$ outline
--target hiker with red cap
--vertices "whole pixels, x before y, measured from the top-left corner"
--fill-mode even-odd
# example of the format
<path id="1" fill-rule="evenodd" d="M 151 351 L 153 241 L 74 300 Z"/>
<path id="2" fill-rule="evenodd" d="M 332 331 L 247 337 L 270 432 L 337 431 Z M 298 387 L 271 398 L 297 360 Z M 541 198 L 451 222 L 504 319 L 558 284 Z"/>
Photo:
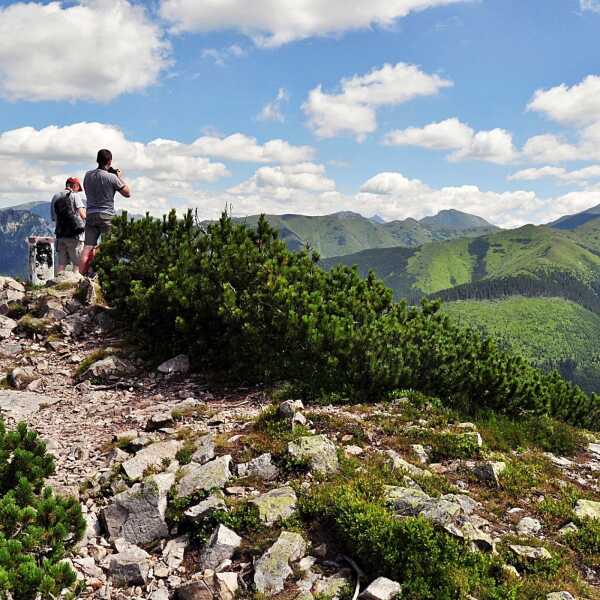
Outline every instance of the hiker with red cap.
<path id="1" fill-rule="evenodd" d="M 54 195 L 51 202 L 51 213 L 52 219 L 56 224 L 55 232 L 56 236 L 57 262 L 56 273 L 62 273 L 67 266 L 71 265 L 74 272 L 78 272 L 83 246 L 83 236 L 85 228 L 86 210 L 85 200 L 82 196 L 82 187 L 78 178 L 71 177 L 66 180 L 65 190 Z"/>

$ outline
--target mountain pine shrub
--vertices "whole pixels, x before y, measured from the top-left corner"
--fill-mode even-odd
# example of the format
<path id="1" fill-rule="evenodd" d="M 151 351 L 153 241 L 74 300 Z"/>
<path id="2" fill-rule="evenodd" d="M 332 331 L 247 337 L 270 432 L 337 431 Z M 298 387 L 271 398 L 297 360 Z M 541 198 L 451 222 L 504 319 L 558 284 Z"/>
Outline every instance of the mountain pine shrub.
<path id="1" fill-rule="evenodd" d="M 74 499 L 58 497 L 48 488 L 42 489 L 44 479 L 55 472 L 53 457 L 46 452 L 45 444 L 22 422 L 14 431 L 7 431 L 4 423 L 0 420 L 0 599 L 11 597 L 15 600 L 31 600 L 39 596 L 43 599 L 57 598 L 63 591 L 65 598 L 74 598 L 80 590 L 73 570 L 63 559 L 68 549 L 81 539 L 86 527 L 78 502 Z"/>
<path id="2" fill-rule="evenodd" d="M 196 367 L 246 381 L 292 381 L 309 397 L 375 401 L 388 397 L 398 389 L 412 389 L 444 399 L 453 408 L 469 412 L 485 408 L 511 415 L 551 415 L 570 423 L 600 429 L 600 398 L 586 394 L 554 373 L 547 375 L 474 330 L 453 324 L 440 310 L 439 301 L 425 301 L 419 308 L 393 302 L 391 291 L 372 274 L 362 279 L 355 269 L 339 266 L 327 272 L 320 268 L 317 254 L 289 251 L 263 217 L 254 230 L 235 223 L 226 215 L 203 230 L 190 212 L 181 220 L 172 212 L 161 220 L 150 217 L 135 221 L 118 217 L 95 262 L 105 294 L 138 339 L 160 359 L 181 352 L 189 353 Z"/>

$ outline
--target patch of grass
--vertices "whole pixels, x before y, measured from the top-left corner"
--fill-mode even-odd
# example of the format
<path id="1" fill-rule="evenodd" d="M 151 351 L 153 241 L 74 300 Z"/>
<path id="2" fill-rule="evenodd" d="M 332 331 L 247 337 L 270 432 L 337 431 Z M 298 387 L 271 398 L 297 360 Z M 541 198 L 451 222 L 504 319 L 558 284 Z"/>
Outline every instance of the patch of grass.
<path id="1" fill-rule="evenodd" d="M 27 309 L 22 303 L 13 301 L 8 303 L 8 311 L 6 315 L 8 317 L 15 320 L 19 320 L 20 319 L 27 314 Z"/>
<path id="2" fill-rule="evenodd" d="M 545 521 L 553 522 L 556 524 L 561 525 L 566 523 L 574 518 L 574 509 L 577 502 L 582 496 L 576 487 L 568 485 L 560 489 L 557 497 L 551 497 L 546 495 L 544 499 L 539 503 L 538 508 L 539 512 L 543 515 Z"/>
<path id="3" fill-rule="evenodd" d="M 191 463 L 193 454 L 196 450 L 196 446 L 192 440 L 188 440 L 184 443 L 183 447 L 178 450 L 175 456 L 180 465 L 186 465 Z"/>
<path id="4" fill-rule="evenodd" d="M 499 477 L 503 491 L 510 496 L 515 497 L 521 497 L 530 491 L 546 482 L 553 472 L 552 467 L 548 460 L 544 457 L 536 454 L 528 454 L 518 459 L 514 459 L 507 462 L 506 469 L 501 473 Z"/>
<path id="5" fill-rule="evenodd" d="M 101 348 L 94 351 L 82 360 L 77 369 L 75 374 L 77 378 L 81 377 L 87 370 L 90 366 L 96 362 L 104 359 L 113 354 L 112 350 L 105 348 Z"/>
<path id="6" fill-rule="evenodd" d="M 600 520 L 587 518 L 580 521 L 578 530 L 565 536 L 565 540 L 570 547 L 584 556 L 586 564 L 593 568 L 600 566 Z"/>
<path id="7" fill-rule="evenodd" d="M 319 433 L 334 433 L 342 435 L 352 435 L 353 443 L 363 443 L 367 441 L 365 430 L 364 426 L 359 422 L 353 418 L 336 414 L 331 414 L 320 412 L 311 412 L 306 414 L 307 418 L 310 419 Z"/>
<path id="8" fill-rule="evenodd" d="M 476 418 L 477 427 L 489 449 L 505 452 L 512 450 L 529 448 L 542 450 L 562 456 L 572 456 L 584 447 L 586 441 L 585 437 L 581 431 L 563 422 L 547 417 L 524 417 L 517 420 L 495 413 L 487 413 Z"/>
<path id="9" fill-rule="evenodd" d="M 18 323 L 19 329 L 29 335 L 39 334 L 40 335 L 44 335 L 50 332 L 53 327 L 53 323 L 47 319 L 37 318 L 28 313 L 19 319 Z"/>

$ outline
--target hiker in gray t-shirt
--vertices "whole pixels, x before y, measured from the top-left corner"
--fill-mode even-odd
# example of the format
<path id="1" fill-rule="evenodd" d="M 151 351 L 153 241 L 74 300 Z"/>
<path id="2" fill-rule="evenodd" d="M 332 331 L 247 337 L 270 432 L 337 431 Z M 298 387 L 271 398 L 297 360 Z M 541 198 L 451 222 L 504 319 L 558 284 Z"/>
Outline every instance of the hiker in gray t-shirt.
<path id="1" fill-rule="evenodd" d="M 85 232 L 84 247 L 80 264 L 80 273 L 84 275 L 88 273 L 90 265 L 94 257 L 100 236 L 110 230 L 112 219 L 115 215 L 114 198 L 116 191 L 128 199 L 131 195 L 129 187 L 122 178 L 121 172 L 112 168 L 112 154 L 109 150 L 101 149 L 97 156 L 98 168 L 87 172 L 84 179 L 84 187 L 87 199 L 87 218 Z"/>

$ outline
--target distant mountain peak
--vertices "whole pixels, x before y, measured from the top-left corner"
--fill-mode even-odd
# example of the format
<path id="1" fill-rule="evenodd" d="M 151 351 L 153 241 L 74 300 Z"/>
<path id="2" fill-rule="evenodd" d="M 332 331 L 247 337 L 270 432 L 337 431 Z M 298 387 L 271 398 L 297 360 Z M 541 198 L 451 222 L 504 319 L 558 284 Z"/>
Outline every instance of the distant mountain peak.
<path id="1" fill-rule="evenodd" d="M 499 229 L 481 217 L 474 215 L 455 209 L 444 209 L 439 211 L 436 215 L 423 218 L 419 222 L 426 227 L 433 230 L 444 229 L 452 229 L 457 231 L 481 228 L 492 229 Z"/>
<path id="2" fill-rule="evenodd" d="M 594 219 L 600 218 L 600 204 L 599 204 L 578 213 L 564 216 L 548 224 L 548 226 L 556 229 L 569 230 L 574 229 Z"/>
<path id="3" fill-rule="evenodd" d="M 377 214 L 375 214 L 368 219 L 371 221 L 377 224 L 383 224 L 387 222 L 384 218 Z"/>

